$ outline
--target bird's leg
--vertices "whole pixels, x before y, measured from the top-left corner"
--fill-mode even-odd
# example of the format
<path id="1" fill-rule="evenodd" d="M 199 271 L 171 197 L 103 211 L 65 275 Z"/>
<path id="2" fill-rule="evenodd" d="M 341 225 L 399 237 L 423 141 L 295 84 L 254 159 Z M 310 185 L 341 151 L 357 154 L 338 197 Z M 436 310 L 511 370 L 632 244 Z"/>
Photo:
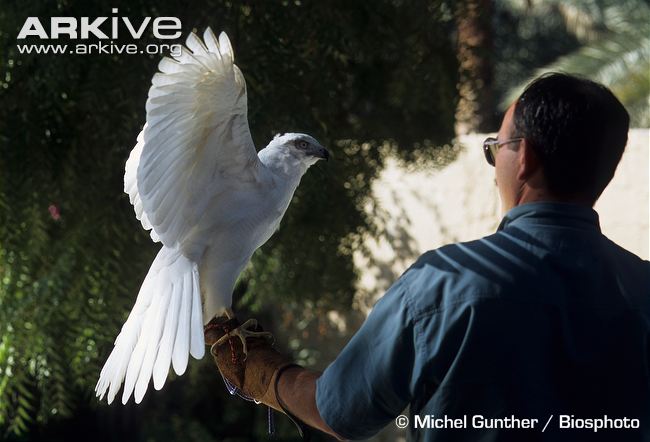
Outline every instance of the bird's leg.
<path id="1" fill-rule="evenodd" d="M 224 312 L 225 316 L 229 319 L 231 319 L 235 318 L 235 316 L 234 311 L 230 308 L 225 308 Z"/>
<path id="2" fill-rule="evenodd" d="M 255 338 L 263 338 L 273 340 L 273 335 L 269 332 L 262 331 L 262 332 L 251 331 L 257 328 L 257 320 L 253 319 L 249 319 L 242 324 L 221 337 L 214 345 L 221 345 L 227 340 L 233 337 L 237 337 L 241 340 L 243 353 L 245 359 L 247 355 L 247 345 L 246 340 L 248 337 Z"/>

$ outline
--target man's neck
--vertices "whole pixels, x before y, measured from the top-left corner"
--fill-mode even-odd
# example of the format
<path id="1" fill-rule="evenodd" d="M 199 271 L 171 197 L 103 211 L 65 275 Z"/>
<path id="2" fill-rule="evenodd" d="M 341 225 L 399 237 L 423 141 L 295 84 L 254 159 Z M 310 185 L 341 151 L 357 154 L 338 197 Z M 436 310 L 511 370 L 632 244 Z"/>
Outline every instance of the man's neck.
<path id="1" fill-rule="evenodd" d="M 582 196 L 565 196 L 559 197 L 552 194 L 544 188 L 534 188 L 524 185 L 515 202 L 515 207 L 523 204 L 535 202 L 556 202 L 569 203 L 583 205 L 590 207 L 593 207 L 593 203 Z"/>

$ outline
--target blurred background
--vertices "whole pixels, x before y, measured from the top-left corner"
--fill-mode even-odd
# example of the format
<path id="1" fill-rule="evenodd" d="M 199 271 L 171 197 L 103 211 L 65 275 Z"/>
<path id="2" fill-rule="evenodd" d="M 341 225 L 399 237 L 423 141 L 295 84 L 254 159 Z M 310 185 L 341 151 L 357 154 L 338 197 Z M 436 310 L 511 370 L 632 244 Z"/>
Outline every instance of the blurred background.
<path id="1" fill-rule="evenodd" d="M 648 135 L 650 123 L 650 6 L 648 0 L 449 0 L 215 1 L 109 1 L 55 0 L 47 2 L 0 0 L 0 439 L 11 441 L 45 440 L 150 441 L 246 441 L 267 439 L 266 410 L 228 395 L 210 359 L 191 360 L 187 374 L 169 380 L 162 391 L 150 389 L 140 406 L 98 403 L 93 391 L 98 375 L 157 250 L 137 220 L 122 187 L 124 165 L 145 120 L 145 101 L 160 55 L 67 55 L 19 54 L 16 37 L 27 17 L 39 17 L 47 29 L 53 16 L 89 17 L 110 16 L 112 7 L 138 24 L 145 17 L 173 16 L 181 19 L 183 35 L 207 27 L 228 32 L 248 86 L 250 126 L 259 149 L 278 132 L 309 132 L 332 151 L 333 161 L 318 165 L 305 176 L 277 234 L 257 252 L 235 289 L 235 309 L 243 319 L 252 315 L 277 335 L 279 348 L 310 368 L 322 369 L 337 355 L 378 297 L 419 254 L 448 242 L 472 239 L 493 232 L 501 216 L 491 168 L 482 159 L 481 142 L 485 134 L 497 131 L 503 111 L 532 77 L 550 70 L 580 74 L 609 86 L 630 111 L 634 131 L 615 180 L 596 206 L 606 235 L 648 260 Z M 277 440 L 300 440 L 286 419 L 277 416 Z M 389 427 L 374 440 L 395 440 L 403 436 Z"/>

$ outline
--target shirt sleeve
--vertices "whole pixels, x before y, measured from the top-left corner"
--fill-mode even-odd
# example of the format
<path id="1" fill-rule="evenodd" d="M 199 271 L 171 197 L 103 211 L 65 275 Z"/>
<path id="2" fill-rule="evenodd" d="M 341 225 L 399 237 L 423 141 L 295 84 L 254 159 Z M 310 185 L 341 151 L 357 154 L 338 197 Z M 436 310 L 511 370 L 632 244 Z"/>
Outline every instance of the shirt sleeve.
<path id="1" fill-rule="evenodd" d="M 317 381 L 316 390 L 316 404 L 322 419 L 338 434 L 349 439 L 361 439 L 370 437 L 398 416 L 410 402 L 412 395 L 409 387 L 412 375 L 415 353 L 413 323 L 409 313 L 407 286 L 403 275 L 377 303 L 359 330 L 352 338 L 332 364 L 331 363 Z"/>

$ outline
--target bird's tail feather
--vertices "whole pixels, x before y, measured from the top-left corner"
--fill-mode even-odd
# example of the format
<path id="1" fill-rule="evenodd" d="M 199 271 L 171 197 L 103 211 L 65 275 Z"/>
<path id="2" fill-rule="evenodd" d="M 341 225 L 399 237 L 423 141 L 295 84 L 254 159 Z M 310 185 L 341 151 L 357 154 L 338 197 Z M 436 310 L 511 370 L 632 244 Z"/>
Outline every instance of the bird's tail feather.
<path id="1" fill-rule="evenodd" d="M 142 285 L 133 308 L 115 341 L 113 349 L 101 372 L 95 391 L 100 401 L 108 391 L 108 403 L 112 403 L 124 380 L 124 389 L 121 402 L 126 403 L 133 392 L 137 404 L 141 401 L 148 387 L 149 381 L 153 376 L 154 387 L 158 390 L 162 388 L 168 375 L 170 362 L 178 376 L 183 374 L 187 366 L 189 353 L 196 359 L 202 358 L 205 352 L 198 269 L 197 264 L 189 260 L 177 250 L 163 247 L 156 257 Z"/>

